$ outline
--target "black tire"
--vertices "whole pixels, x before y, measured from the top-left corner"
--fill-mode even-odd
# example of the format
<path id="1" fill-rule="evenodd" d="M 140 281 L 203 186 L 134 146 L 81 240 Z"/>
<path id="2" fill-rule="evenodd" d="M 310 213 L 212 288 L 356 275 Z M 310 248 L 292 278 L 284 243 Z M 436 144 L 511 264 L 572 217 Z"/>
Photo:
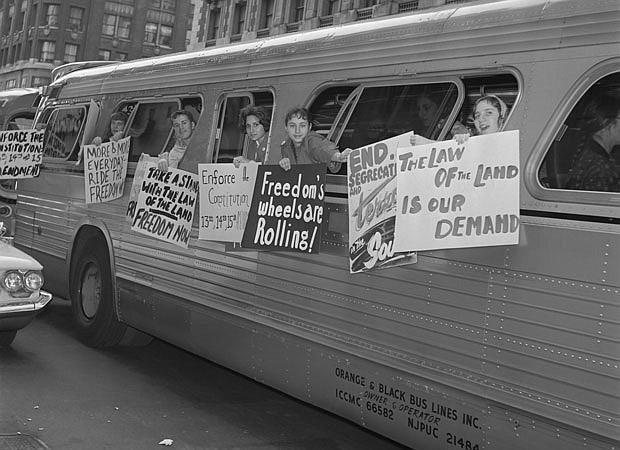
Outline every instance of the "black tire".
<path id="1" fill-rule="evenodd" d="M 93 233 L 87 233 L 80 237 L 75 248 L 71 263 L 70 292 L 72 310 L 74 319 L 78 328 L 78 333 L 83 342 L 92 347 L 110 347 L 118 344 L 126 331 L 126 325 L 118 321 L 114 306 L 114 300 L 111 269 L 108 250 L 103 238 Z"/>
<path id="2" fill-rule="evenodd" d="M 10 330 L 6 331 L 0 331 L 0 348 L 9 347 L 12 343 L 16 335 L 17 331 L 18 330 Z"/>

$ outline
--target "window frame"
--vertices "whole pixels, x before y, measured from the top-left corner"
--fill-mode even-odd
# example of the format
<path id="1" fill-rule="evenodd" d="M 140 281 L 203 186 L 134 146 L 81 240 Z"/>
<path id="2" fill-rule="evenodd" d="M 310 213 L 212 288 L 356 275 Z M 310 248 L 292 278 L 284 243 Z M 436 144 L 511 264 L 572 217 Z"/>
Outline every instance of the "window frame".
<path id="1" fill-rule="evenodd" d="M 75 159 L 74 157 L 77 153 L 81 144 L 81 136 L 83 136 L 84 131 L 88 117 L 89 111 L 89 106 L 86 104 L 62 104 L 60 105 L 52 105 L 49 109 L 49 114 L 45 120 L 46 128 L 49 126 L 52 116 L 63 110 L 71 110 L 80 109 L 84 110 L 84 115 L 71 150 L 67 153 L 65 157 L 53 157 L 45 154 L 45 150 L 48 138 L 44 139 L 43 148 L 43 156 L 44 160 L 59 162 L 71 161 Z M 41 121 L 37 119 L 37 123 L 41 123 Z M 44 118 L 45 114 L 45 110 L 42 115 Z"/>
<path id="2" fill-rule="evenodd" d="M 534 150 L 524 165 L 524 182 L 527 189 L 534 198 L 545 201 L 569 204 L 581 204 L 599 206 L 620 206 L 620 193 L 597 191 L 585 191 L 565 189 L 547 188 L 540 183 L 539 174 L 540 168 L 544 164 L 545 158 L 558 134 L 581 99 L 597 82 L 609 75 L 620 72 L 620 58 L 615 58 L 597 65 L 591 68 L 580 76 L 578 80 L 568 89 L 566 94 L 544 127 L 543 132 L 535 144 Z"/>

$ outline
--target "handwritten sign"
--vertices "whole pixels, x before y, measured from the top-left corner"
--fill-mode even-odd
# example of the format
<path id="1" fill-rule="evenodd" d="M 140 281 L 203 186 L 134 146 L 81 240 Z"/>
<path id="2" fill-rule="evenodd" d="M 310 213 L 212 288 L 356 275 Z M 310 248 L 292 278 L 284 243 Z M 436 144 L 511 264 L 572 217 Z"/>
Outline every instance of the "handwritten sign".
<path id="1" fill-rule="evenodd" d="M 393 245 L 397 199 L 396 192 L 396 150 L 397 146 L 409 145 L 411 133 L 407 133 L 354 150 L 349 156 L 348 167 L 349 210 L 349 256 L 351 273 L 363 272 L 375 269 L 416 262 L 417 258 L 415 254 L 394 252 Z"/>
<path id="2" fill-rule="evenodd" d="M 116 142 L 106 142 L 98 146 L 94 145 L 83 145 L 84 163 L 85 191 L 85 197 L 86 203 L 99 203 L 109 201 L 117 198 L 122 197 L 127 169 L 128 157 L 130 145 L 130 138 L 127 137 Z"/>
<path id="3" fill-rule="evenodd" d="M 39 175 L 40 167 L 42 160 L 42 153 L 44 132 L 33 130 L 12 130 L 8 131 L 0 132 L 0 179 L 15 179 L 32 178 Z"/>
<path id="4" fill-rule="evenodd" d="M 517 130 L 470 138 L 461 146 L 455 141 L 438 142 L 420 146 L 399 148 L 397 181 L 398 213 L 396 219 L 395 250 L 401 251 L 519 244 L 519 137 Z"/>
<path id="5" fill-rule="evenodd" d="M 323 203 L 325 188 L 325 178 L 326 166 L 321 164 L 315 165 L 296 165 L 286 172 L 278 166 L 259 166 L 251 206 L 242 241 L 242 247 L 266 249 L 287 250 L 300 252 L 319 253 L 324 208 Z"/>
<path id="6" fill-rule="evenodd" d="M 200 206 L 199 239 L 233 242 L 241 242 L 249 211 L 258 168 L 258 163 L 247 163 L 237 168 L 232 164 L 198 164 L 200 187 Z"/>
<path id="7" fill-rule="evenodd" d="M 131 190 L 129 194 L 129 199 L 126 214 L 126 220 L 131 224 L 133 221 L 136 211 L 136 206 L 139 192 L 140 192 L 146 171 L 147 166 L 157 165 L 158 157 L 154 157 L 144 153 L 142 153 L 137 163 L 133 179 Z"/>
<path id="8" fill-rule="evenodd" d="M 195 174 L 178 169 L 171 168 L 167 171 L 159 170 L 155 163 L 147 163 L 146 169 L 139 194 L 132 224 L 132 230 L 187 248 L 189 240 L 198 189 L 198 178 Z"/>

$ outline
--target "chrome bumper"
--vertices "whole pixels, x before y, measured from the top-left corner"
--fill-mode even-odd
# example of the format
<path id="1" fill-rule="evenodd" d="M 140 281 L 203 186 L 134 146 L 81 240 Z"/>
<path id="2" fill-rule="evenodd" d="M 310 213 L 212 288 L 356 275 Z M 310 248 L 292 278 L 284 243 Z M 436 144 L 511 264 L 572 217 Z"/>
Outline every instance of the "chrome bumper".
<path id="1" fill-rule="evenodd" d="M 52 294 L 45 291 L 41 291 L 37 300 L 27 299 L 16 299 L 8 303 L 0 304 L 0 317 L 5 314 L 36 312 L 45 307 L 52 299 Z"/>

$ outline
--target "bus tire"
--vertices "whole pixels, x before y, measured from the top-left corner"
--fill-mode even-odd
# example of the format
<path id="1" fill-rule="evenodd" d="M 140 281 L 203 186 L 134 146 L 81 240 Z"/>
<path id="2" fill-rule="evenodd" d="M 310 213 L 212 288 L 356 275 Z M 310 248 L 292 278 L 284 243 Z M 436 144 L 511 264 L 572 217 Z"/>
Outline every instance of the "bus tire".
<path id="1" fill-rule="evenodd" d="M 75 248 L 71 266 L 70 289 L 71 304 L 73 316 L 78 329 L 78 334 L 83 342 L 92 347 L 110 347 L 118 344 L 126 331 L 126 326 L 118 320 L 115 311 L 112 278 L 108 250 L 103 238 L 90 234 L 89 238 L 80 239 Z"/>
<path id="2" fill-rule="evenodd" d="M 10 330 L 6 331 L 1 331 L 0 334 L 0 348 L 2 348 L 9 347 L 12 343 L 16 335 L 17 331 L 18 330 Z"/>

